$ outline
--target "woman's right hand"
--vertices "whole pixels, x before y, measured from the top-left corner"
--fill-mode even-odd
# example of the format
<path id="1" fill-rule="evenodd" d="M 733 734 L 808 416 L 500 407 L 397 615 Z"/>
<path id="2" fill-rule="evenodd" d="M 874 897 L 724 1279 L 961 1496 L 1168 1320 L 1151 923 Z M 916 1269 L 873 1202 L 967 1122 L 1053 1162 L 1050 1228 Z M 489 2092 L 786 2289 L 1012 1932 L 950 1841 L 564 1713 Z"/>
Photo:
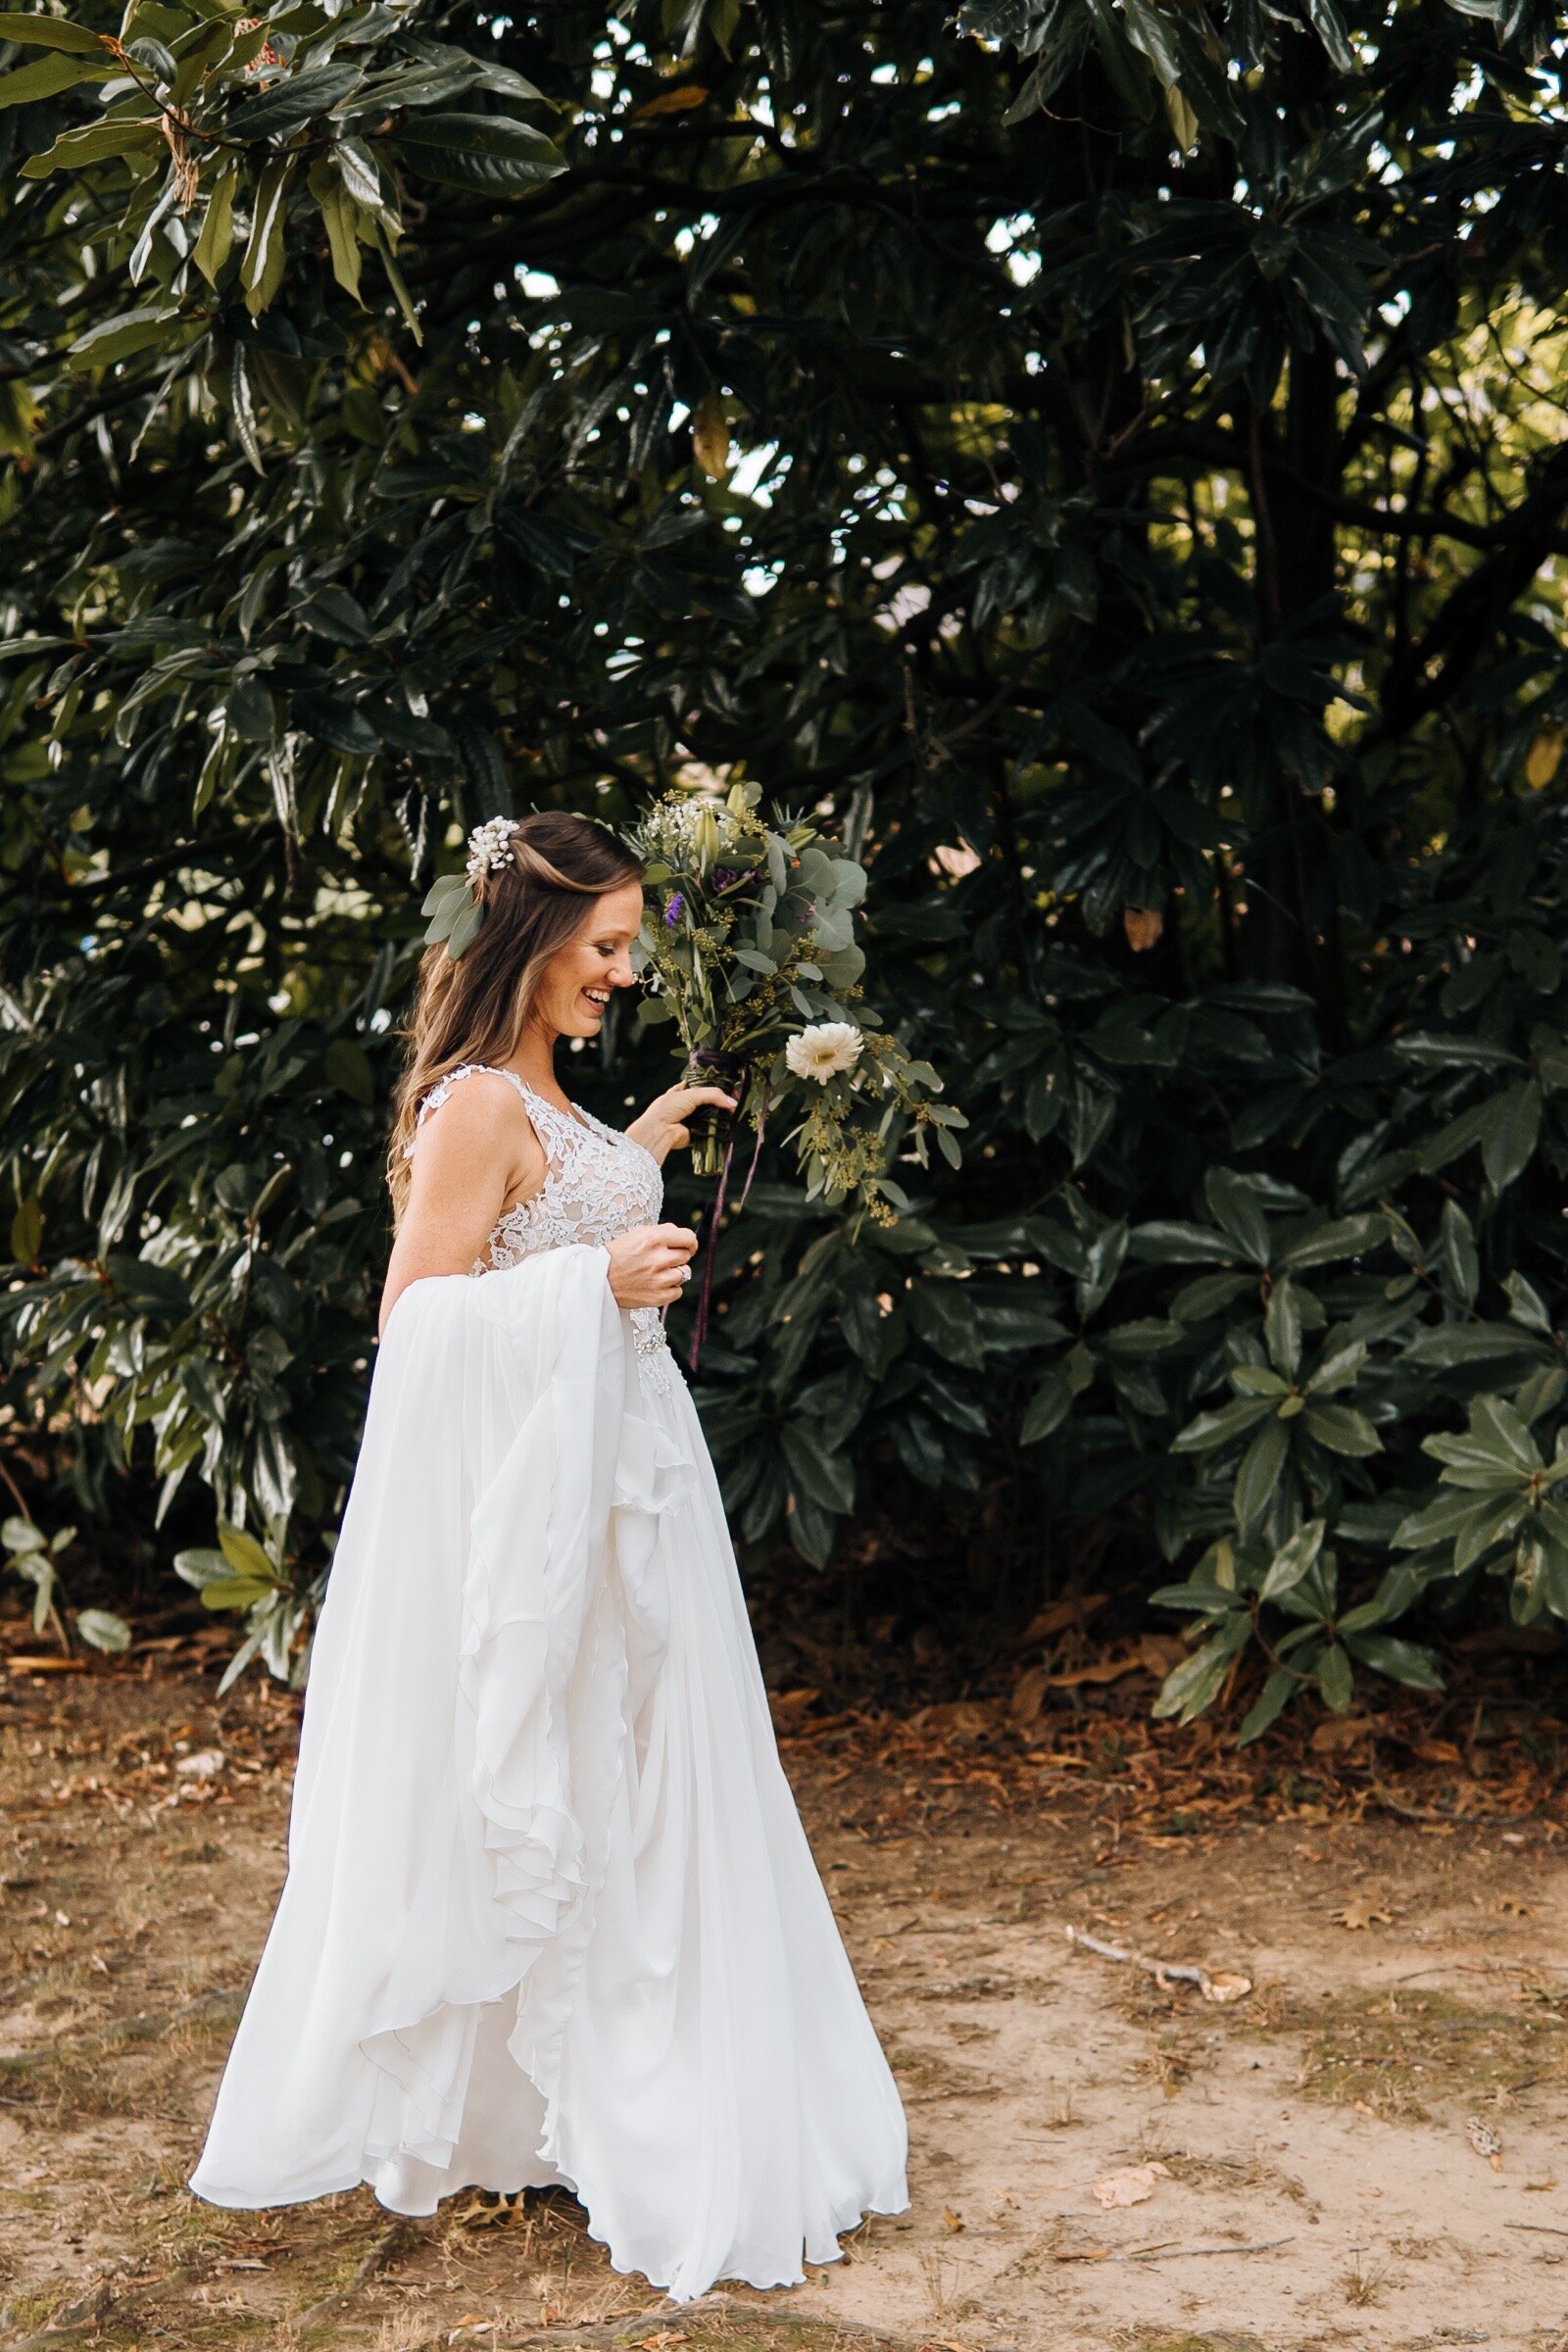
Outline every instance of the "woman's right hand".
<path id="1" fill-rule="evenodd" d="M 664 1307 L 676 1301 L 690 1278 L 689 1261 L 697 1248 L 697 1236 L 689 1227 L 666 1223 L 654 1226 L 640 1226 L 616 1237 L 608 1244 L 610 1289 L 618 1305 L 624 1308 Z"/>

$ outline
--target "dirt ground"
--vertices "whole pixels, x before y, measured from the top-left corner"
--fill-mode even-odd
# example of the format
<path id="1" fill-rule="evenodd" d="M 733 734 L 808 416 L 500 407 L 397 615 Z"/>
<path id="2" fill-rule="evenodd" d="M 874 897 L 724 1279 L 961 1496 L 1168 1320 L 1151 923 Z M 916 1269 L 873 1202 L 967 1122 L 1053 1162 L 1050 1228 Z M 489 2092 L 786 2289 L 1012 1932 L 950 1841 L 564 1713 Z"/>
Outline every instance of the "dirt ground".
<path id="1" fill-rule="evenodd" d="M 610 2271 L 572 2200 L 454 2201 L 429 2223 L 396 2223 L 364 2192 L 271 2215 L 220 2214 L 185 2193 L 217 2077 L 282 1874 L 296 1702 L 258 1679 L 216 1700 L 217 1668 L 173 1642 L 74 1674 L 13 1670 L 0 1697 L 0 2347 L 380 2352 L 577 2343 L 863 2352 L 1308 2352 L 1308 2348 L 1568 2347 L 1568 1846 L 1554 1765 L 1508 1806 L 1467 1801 L 1461 1775 L 1419 1802 L 1362 1774 L 1357 1793 L 1274 1773 L 1249 1792 L 1142 1802 L 1118 1741 L 1047 1747 L 999 1733 L 985 1707 L 933 1707 L 904 1726 L 822 1716 L 809 1690 L 778 1701 L 785 1754 L 850 1949 L 902 2088 L 911 2128 L 911 2211 L 870 2223 L 802 2287 L 765 2296 L 732 2286 L 684 2308 Z M 1130 1952 L 1250 1982 L 1228 2002 L 1072 1941 L 1069 1929 Z"/>

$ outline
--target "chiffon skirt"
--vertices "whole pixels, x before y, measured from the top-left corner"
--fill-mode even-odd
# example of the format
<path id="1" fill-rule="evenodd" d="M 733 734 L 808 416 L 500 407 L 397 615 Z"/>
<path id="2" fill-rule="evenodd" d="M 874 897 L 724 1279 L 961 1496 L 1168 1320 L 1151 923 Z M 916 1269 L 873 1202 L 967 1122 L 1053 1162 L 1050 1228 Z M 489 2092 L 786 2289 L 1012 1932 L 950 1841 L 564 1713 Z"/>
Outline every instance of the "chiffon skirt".
<path id="1" fill-rule="evenodd" d="M 640 1358 L 608 1288 L 604 1250 L 575 1245 L 496 1274 L 416 1282 L 397 1301 L 376 1366 L 366 1435 L 314 1648 L 291 1817 L 288 1877 L 235 2039 L 192 2189 L 216 2205 L 256 2209 L 369 2185 L 385 2207 L 419 2216 L 460 2187 L 564 2183 L 576 2192 L 612 2264 L 688 2301 L 724 2277 L 766 2287 L 799 2281 L 865 2213 L 906 2209 L 906 2122 L 783 1776 L 716 1484 L 691 1398 L 667 1358 Z"/>

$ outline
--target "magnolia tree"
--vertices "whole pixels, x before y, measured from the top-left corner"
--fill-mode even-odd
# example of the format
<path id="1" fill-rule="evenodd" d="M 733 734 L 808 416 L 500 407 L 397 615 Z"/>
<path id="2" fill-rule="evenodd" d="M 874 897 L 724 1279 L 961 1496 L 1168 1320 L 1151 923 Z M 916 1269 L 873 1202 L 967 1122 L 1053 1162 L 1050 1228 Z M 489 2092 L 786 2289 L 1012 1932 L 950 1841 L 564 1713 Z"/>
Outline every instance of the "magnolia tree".
<path id="1" fill-rule="evenodd" d="M 1479 1607 L 1568 1618 L 1567 1382 L 1555 1318 L 1565 1249 L 1564 783 L 1561 38 L 1542 5 L 1160 0 L 550 0 L 521 12 L 309 0 L 243 17 L 220 0 L 136 0 L 130 9 L 0 16 L 0 424 L 5 671 L 0 704 L 0 1144 L 12 1192 L 3 1410 L 12 1550 L 66 1638 L 120 1638 L 78 1609 L 180 1567 L 278 1672 L 298 1673 L 360 1423 L 381 1255 L 384 1107 L 427 894 L 477 820 L 534 804 L 585 808 L 628 828 L 692 772 L 756 787 L 764 827 L 808 823 L 867 879 L 854 918 L 885 1032 L 967 1124 L 956 1168 L 909 1102 L 887 1136 L 889 1195 L 800 1183 L 788 1129 L 770 1133 L 745 1218 L 722 1233 L 701 1394 L 739 1540 L 838 1567 L 873 1538 L 932 1581 L 1006 1579 L 1019 1607 L 1092 1567 L 1185 1612 L 1195 1640 L 1159 1703 L 1187 1715 L 1220 1697 L 1251 1735 L 1301 1690 L 1344 1708 L 1360 1673 L 1433 1684 L 1446 1636 Z M 670 1073 L 666 1039 L 619 1009 L 572 1087 L 606 1115 Z"/>

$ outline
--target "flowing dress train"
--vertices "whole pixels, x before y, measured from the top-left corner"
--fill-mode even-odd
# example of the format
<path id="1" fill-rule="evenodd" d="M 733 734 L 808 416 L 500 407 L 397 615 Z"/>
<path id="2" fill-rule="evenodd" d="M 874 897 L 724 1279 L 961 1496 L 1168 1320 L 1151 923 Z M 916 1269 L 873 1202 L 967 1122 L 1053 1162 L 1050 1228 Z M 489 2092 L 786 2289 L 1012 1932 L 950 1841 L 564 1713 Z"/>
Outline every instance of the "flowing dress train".
<path id="1" fill-rule="evenodd" d="M 316 1637 L 291 1813 L 288 1876 L 230 2055 L 192 2189 L 214 2204 L 251 2208 L 306 2200 L 368 2182 L 390 2210 L 424 2215 L 461 2186 L 569 2185 L 614 2264 L 688 2301 L 724 2277 L 762 2286 L 797 2282 L 866 2213 L 906 2210 L 906 2122 L 784 1778 L 715 1479 L 696 1412 L 653 1310 L 621 1311 L 609 1290 L 606 1241 L 660 1214 L 658 1165 L 626 1137 L 549 1102 L 522 1090 L 550 1166 L 543 1191 L 502 1221 L 476 1273 L 416 1282 L 395 1304 L 375 1368 L 364 1442 Z"/>

